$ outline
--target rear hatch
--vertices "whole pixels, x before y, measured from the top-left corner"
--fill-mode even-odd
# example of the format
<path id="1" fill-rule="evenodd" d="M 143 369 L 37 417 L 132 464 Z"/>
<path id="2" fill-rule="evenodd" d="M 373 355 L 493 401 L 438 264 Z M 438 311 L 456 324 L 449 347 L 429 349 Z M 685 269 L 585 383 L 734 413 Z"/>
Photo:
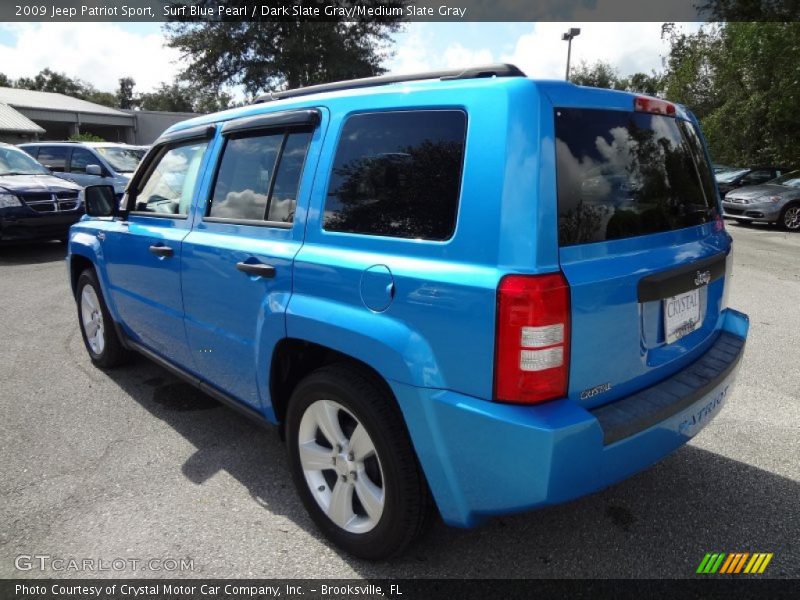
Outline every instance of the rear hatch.
<path id="1" fill-rule="evenodd" d="M 724 281 L 730 240 L 722 225 L 713 177 L 698 129 L 688 114 L 663 101 L 616 94 L 613 108 L 608 108 L 608 94 L 589 90 L 570 94 L 570 106 L 561 106 L 554 100 L 557 169 L 559 254 L 562 270 L 570 285 L 572 321 L 569 397 L 591 409 L 662 381 L 698 358 L 715 340 L 724 303 Z"/>

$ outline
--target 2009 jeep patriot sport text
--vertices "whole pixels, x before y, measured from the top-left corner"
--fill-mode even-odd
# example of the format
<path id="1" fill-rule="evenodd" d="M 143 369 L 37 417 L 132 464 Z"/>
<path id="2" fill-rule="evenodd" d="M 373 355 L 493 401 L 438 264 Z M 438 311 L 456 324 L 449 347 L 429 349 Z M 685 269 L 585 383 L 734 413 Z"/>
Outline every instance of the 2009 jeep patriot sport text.
<path id="1" fill-rule="evenodd" d="M 714 417 L 728 393 L 747 338 L 748 318 L 726 306 L 731 244 L 720 217 L 719 198 L 697 123 L 688 111 L 665 101 L 626 93 L 530 80 L 510 64 L 464 71 L 358 80 L 273 94 L 266 102 L 186 121 L 170 128 L 149 150 L 118 208 L 111 187 L 86 188 L 87 217 L 72 227 L 68 259 L 84 342 L 95 365 L 112 368 L 135 349 L 206 391 L 262 421 L 281 424 L 298 495 L 321 530 L 338 545 L 359 557 L 380 558 L 399 552 L 420 532 L 434 506 L 449 525 L 470 526 L 486 517 L 570 500 L 632 475 L 682 445 Z"/>

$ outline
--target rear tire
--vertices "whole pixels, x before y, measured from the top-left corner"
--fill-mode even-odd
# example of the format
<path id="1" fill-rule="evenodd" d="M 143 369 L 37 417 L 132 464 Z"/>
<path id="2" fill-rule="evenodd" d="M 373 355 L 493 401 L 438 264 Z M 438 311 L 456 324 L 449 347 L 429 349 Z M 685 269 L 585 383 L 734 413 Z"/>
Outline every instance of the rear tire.
<path id="1" fill-rule="evenodd" d="M 782 210 L 777 224 L 783 229 L 787 231 L 800 231 L 800 204 L 795 203 L 786 205 Z"/>
<path id="2" fill-rule="evenodd" d="M 76 288 L 76 301 L 78 312 L 79 325 L 84 343 L 91 360 L 98 368 L 111 368 L 123 364 L 129 360 L 130 354 L 123 346 L 118 336 L 106 304 L 95 272 L 91 269 L 85 269 L 79 277 Z"/>
<path id="3" fill-rule="evenodd" d="M 292 477 L 303 504 L 318 527 L 332 542 L 354 556 L 372 560 L 382 559 L 398 554 L 421 533 L 430 520 L 432 505 L 429 492 L 399 410 L 387 390 L 369 374 L 360 369 L 343 364 L 319 368 L 300 382 L 291 397 L 286 416 L 286 440 Z"/>

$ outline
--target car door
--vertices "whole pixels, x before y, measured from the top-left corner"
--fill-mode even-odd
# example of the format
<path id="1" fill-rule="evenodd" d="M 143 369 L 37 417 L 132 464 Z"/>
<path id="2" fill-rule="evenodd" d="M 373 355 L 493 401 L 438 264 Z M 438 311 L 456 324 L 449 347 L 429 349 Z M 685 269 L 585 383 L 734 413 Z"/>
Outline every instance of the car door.
<path id="1" fill-rule="evenodd" d="M 65 175 L 68 160 L 69 148 L 65 145 L 62 146 L 54 145 L 52 146 L 40 146 L 37 157 L 38 162 L 50 169 L 54 175 L 63 179 L 68 179 Z"/>
<path id="2" fill-rule="evenodd" d="M 181 287 L 181 263 L 182 241 L 191 229 L 191 206 L 205 170 L 204 163 L 209 140 L 203 132 L 171 139 L 154 150 L 130 187 L 124 205 L 128 211 L 127 219 L 115 222 L 116 228 L 107 230 L 102 243 L 111 293 L 126 331 L 131 338 L 185 369 L 193 370 L 194 362 L 186 344 Z"/>
<path id="3" fill-rule="evenodd" d="M 90 151 L 85 148 L 75 146 L 72 150 L 67 171 L 65 177 L 84 187 L 91 185 L 113 184 L 113 181 L 108 177 L 107 169 L 103 166 L 101 161 Z M 101 168 L 103 175 L 91 175 L 86 172 L 87 165 L 95 165 Z"/>
<path id="4" fill-rule="evenodd" d="M 201 376 L 217 388 L 251 406 L 269 409 L 260 402 L 269 397 L 267 377 L 272 348 L 285 334 L 285 312 L 292 290 L 292 263 L 303 242 L 306 203 L 314 172 L 310 159 L 321 142 L 320 111 L 302 110 L 230 121 L 223 127 L 217 145 L 216 171 L 206 194 L 206 202 L 198 204 L 193 231 L 184 239 L 182 280 L 187 336 Z"/>

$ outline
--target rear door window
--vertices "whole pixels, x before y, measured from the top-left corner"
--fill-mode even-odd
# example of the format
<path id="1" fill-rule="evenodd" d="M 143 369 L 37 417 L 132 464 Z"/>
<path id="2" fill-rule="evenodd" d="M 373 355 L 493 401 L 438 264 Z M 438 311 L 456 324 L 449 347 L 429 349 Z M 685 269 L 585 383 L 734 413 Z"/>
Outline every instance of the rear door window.
<path id="1" fill-rule="evenodd" d="M 361 114 L 349 117 L 343 128 L 335 157 L 325 206 L 324 229 L 330 231 L 442 241 L 451 237 L 455 229 L 462 174 L 466 128 L 466 114 L 459 110 L 426 110 Z"/>
<path id="2" fill-rule="evenodd" d="M 40 163 L 48 167 L 55 172 L 64 172 L 66 168 L 68 149 L 67 147 L 59 146 L 47 146 L 41 147 L 37 159 Z"/>
<path id="3" fill-rule="evenodd" d="M 310 132 L 300 131 L 288 132 L 282 131 L 241 135 L 227 139 L 214 185 L 207 217 L 221 219 L 291 223 L 294 216 L 300 178 L 311 136 Z"/>
<path id="4" fill-rule="evenodd" d="M 560 109 L 555 110 L 558 201 L 559 242 L 563 246 L 626 238 L 684 228 L 708 222 L 716 216 L 716 202 L 711 172 L 696 133 L 691 126 L 671 117 L 644 113 L 591 109 Z"/>

